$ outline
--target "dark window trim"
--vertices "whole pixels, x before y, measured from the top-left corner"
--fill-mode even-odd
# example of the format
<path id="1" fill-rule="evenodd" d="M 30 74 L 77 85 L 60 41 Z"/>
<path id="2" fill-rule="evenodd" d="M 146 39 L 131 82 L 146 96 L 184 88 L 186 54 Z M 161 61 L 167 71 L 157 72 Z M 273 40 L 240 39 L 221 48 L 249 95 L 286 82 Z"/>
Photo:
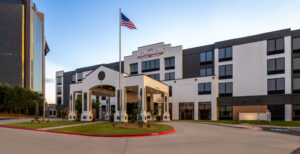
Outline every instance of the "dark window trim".
<path id="1" fill-rule="evenodd" d="M 131 64 L 130 65 L 130 74 L 138 74 L 138 63 L 133 63 Z M 133 72 L 132 71 L 132 65 L 137 65 L 137 71 Z"/>
<path id="2" fill-rule="evenodd" d="M 227 93 L 223 94 L 219 94 L 219 97 L 228 97 L 232 96 L 232 93 Z"/>
<path id="3" fill-rule="evenodd" d="M 219 58 L 219 62 L 230 61 L 232 60 L 233 52 L 233 50 L 232 46 L 226 46 L 228 47 L 224 47 L 218 49 L 218 53 L 219 55 L 219 50 L 221 49 L 225 49 L 225 58 L 221 58 L 221 60 L 219 56 L 218 60 Z M 226 51 L 227 48 L 231 48 L 231 57 L 226 57 L 226 55 L 227 51 L 226 53 L 227 49 Z"/>
<path id="4" fill-rule="evenodd" d="M 284 53 L 285 46 L 285 42 L 284 37 L 278 37 L 280 38 L 269 39 L 267 40 L 267 44 L 269 40 L 274 40 L 274 42 L 275 50 L 273 51 L 268 51 L 268 44 L 267 47 L 267 55 L 271 55 Z M 283 49 L 279 50 L 276 49 L 276 40 L 278 39 L 283 39 Z"/>
<path id="5" fill-rule="evenodd" d="M 168 70 L 175 69 L 175 57 L 169 57 L 164 59 L 165 61 L 165 70 Z M 166 61 L 170 59 L 174 59 L 174 66 L 172 66 L 166 67 Z"/>
<path id="6" fill-rule="evenodd" d="M 285 70 L 277 70 L 273 71 L 268 71 L 268 75 L 281 74 L 285 73 Z"/>
<path id="7" fill-rule="evenodd" d="M 300 73 L 300 69 L 295 69 L 297 70 L 293 70 L 293 73 Z"/>
<path id="8" fill-rule="evenodd" d="M 285 94 L 285 87 L 286 83 L 285 82 L 285 78 L 271 78 L 273 79 L 268 79 L 267 81 L 268 83 L 268 80 L 275 80 L 275 88 L 276 90 L 269 90 L 269 88 L 268 90 L 269 86 L 267 83 L 267 88 L 268 94 L 272 95 L 273 94 Z M 284 79 L 284 89 L 282 90 L 277 90 L 277 81 L 279 79 Z"/>
<path id="9" fill-rule="evenodd" d="M 300 53 L 300 49 L 296 49 L 292 51 L 294 52 L 292 53 Z"/>
<path id="10" fill-rule="evenodd" d="M 211 94 L 211 82 L 206 82 L 204 83 L 198 83 L 198 95 L 202 95 Z M 199 91 L 199 88 L 200 84 L 203 84 L 204 86 L 204 91 Z M 208 91 L 205 90 L 206 89 L 206 85 L 209 84 L 210 86 L 210 90 Z"/>
<path id="11" fill-rule="evenodd" d="M 227 75 L 223 76 L 219 76 L 219 79 L 230 79 L 234 76 L 230 75 Z"/>
<path id="12" fill-rule="evenodd" d="M 208 51 L 202 52 L 201 51 L 200 56 L 200 65 L 213 64 L 214 58 L 214 54 L 213 50 Z M 212 53 L 212 60 L 211 61 L 207 61 L 207 53 L 210 52 Z M 206 61 L 205 62 L 201 62 L 201 57 L 201 53 L 206 53 L 205 54 L 206 58 L 205 56 Z"/>
<path id="13" fill-rule="evenodd" d="M 300 94 L 300 89 L 298 90 L 293 90 L 293 93 L 296 94 Z"/>
<path id="14" fill-rule="evenodd" d="M 219 79 L 229 79 L 233 78 L 233 64 L 229 64 L 225 65 L 219 65 L 219 69 L 220 71 L 220 66 L 224 66 L 225 68 L 225 75 L 224 76 L 220 76 L 220 72 L 219 75 Z M 226 75 L 226 72 L 227 68 L 226 70 L 227 66 L 231 66 L 232 71 L 231 74 L 232 75 Z"/>
<path id="15" fill-rule="evenodd" d="M 219 97 L 228 97 L 233 96 L 233 82 L 225 82 L 223 83 L 218 83 L 221 84 L 225 84 L 225 93 L 222 93 L 221 95 L 220 90 L 219 88 Z M 230 84 L 231 83 L 232 86 L 231 93 L 228 93 L 226 90 L 227 83 L 228 84 Z M 220 88 L 220 85 L 219 86 Z"/>

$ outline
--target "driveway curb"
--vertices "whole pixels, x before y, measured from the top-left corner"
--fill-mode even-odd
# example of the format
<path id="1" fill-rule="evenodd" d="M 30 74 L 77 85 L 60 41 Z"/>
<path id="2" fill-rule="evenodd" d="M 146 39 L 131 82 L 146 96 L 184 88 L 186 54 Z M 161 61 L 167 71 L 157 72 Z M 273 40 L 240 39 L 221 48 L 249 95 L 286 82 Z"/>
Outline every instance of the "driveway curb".
<path id="1" fill-rule="evenodd" d="M 0 127 L 5 128 L 19 129 L 24 130 L 38 131 L 43 132 L 57 133 L 61 134 L 76 135 L 82 136 L 97 137 L 138 137 L 153 136 L 157 136 L 164 135 L 176 132 L 176 129 L 174 129 L 167 131 L 156 133 L 152 133 L 138 134 L 134 134 L 118 135 L 97 135 L 81 133 L 67 132 L 58 131 L 48 130 L 44 130 L 29 128 L 18 127 L 10 126 L 0 125 Z"/>

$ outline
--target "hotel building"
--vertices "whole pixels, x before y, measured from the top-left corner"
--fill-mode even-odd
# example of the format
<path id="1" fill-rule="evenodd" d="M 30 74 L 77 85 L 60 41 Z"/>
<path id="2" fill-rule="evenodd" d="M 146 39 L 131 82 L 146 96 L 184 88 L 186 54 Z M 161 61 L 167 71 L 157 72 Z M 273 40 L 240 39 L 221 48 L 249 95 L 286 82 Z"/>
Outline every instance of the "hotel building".
<path id="1" fill-rule="evenodd" d="M 37 92 L 40 94 L 45 94 L 45 56 L 49 51 L 44 34 L 44 14 L 38 11 L 34 3 L 30 0 L 0 0 L 0 83 L 3 84 L 18 85 L 23 87 Z"/>
<path id="2" fill-rule="evenodd" d="M 122 122 L 136 117 L 136 109 L 140 101 L 143 109 L 141 114 L 145 121 L 152 119 L 153 110 L 159 106 L 164 106 L 158 111 L 161 118 L 166 121 L 170 120 L 241 120 L 240 113 L 270 113 L 272 120 L 281 120 L 285 121 L 300 120 L 300 30 L 283 29 L 276 31 L 240 38 L 222 41 L 208 45 L 185 49 L 181 46 L 173 46 L 163 43 L 152 44 L 140 47 L 130 55 L 124 57 L 122 64 L 122 80 L 124 84 L 120 96 L 119 87 L 119 63 L 102 64 L 90 67 L 80 68 L 70 72 L 59 71 L 56 73 L 57 99 L 57 105 L 69 108 L 69 119 L 73 120 L 76 116 L 75 109 L 75 101 L 79 95 L 83 98 L 81 120 L 88 121 L 93 119 L 91 101 L 100 101 L 100 118 L 109 119 L 112 112 L 116 121 L 121 114 Z M 119 107 L 119 95 L 122 99 L 122 107 Z"/>

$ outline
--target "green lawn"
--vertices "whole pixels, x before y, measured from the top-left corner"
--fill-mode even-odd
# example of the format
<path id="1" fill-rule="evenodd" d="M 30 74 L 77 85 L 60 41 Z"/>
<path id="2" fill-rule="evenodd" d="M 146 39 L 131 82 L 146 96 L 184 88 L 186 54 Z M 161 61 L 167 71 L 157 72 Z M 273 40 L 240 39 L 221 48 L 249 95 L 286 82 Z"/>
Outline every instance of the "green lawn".
<path id="1" fill-rule="evenodd" d="M 30 128 L 37 129 L 42 128 L 53 127 L 66 125 L 70 125 L 83 123 L 84 122 L 72 121 L 52 121 L 54 122 L 44 123 L 34 123 L 28 122 L 18 123 L 6 124 L 3 125 L 7 126 L 12 126 L 17 127 Z"/>
<path id="2" fill-rule="evenodd" d="M 155 129 L 142 129 L 137 127 L 137 124 L 127 124 L 127 126 L 136 127 L 138 128 L 119 128 L 115 127 L 115 128 L 112 127 L 112 123 L 98 123 L 94 124 L 86 125 L 70 127 L 57 129 L 54 129 L 55 131 L 70 132 L 80 133 L 98 135 L 116 135 L 135 134 L 154 133 L 156 133 L 171 130 L 174 128 L 171 126 L 166 125 L 162 124 L 151 124 L 151 127 L 155 127 Z M 116 124 L 118 125 L 122 125 L 124 124 L 118 123 Z"/>
<path id="3" fill-rule="evenodd" d="M 300 121 L 273 121 L 269 122 L 265 121 L 242 121 L 226 120 L 213 121 L 209 120 L 179 120 L 181 121 L 198 122 L 206 122 L 213 123 L 230 124 L 239 124 L 246 123 L 256 125 L 263 125 L 280 126 L 285 126 L 300 127 Z"/>

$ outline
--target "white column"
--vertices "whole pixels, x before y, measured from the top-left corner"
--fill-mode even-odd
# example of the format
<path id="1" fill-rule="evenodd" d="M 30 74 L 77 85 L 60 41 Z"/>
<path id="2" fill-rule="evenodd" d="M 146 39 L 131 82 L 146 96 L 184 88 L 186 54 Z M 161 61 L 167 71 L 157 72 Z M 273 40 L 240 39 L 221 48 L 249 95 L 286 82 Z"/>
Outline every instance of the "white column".
<path id="1" fill-rule="evenodd" d="M 216 98 L 212 98 L 211 101 L 212 99 L 211 106 L 211 120 L 216 121 L 217 119 L 217 102 Z"/>
<path id="2" fill-rule="evenodd" d="M 292 121 L 292 105 L 290 104 L 285 104 L 285 121 Z"/>
<path id="3" fill-rule="evenodd" d="M 91 95 L 91 91 L 84 91 L 82 94 L 82 110 L 81 121 L 92 121 L 93 117 L 92 112 L 92 108 Z"/>
<path id="4" fill-rule="evenodd" d="M 75 94 L 76 93 L 72 92 L 70 93 L 69 108 L 68 120 L 72 121 L 76 119 L 75 106 L 74 108 L 75 104 Z"/>
<path id="5" fill-rule="evenodd" d="M 106 109 L 105 120 L 110 120 L 110 106 L 109 97 L 105 97 L 106 99 L 105 98 L 106 105 Z"/>
<path id="6" fill-rule="evenodd" d="M 199 117 L 198 114 L 199 116 L 198 110 L 199 112 L 198 107 L 198 102 L 194 102 L 194 120 L 199 120 L 198 117 Z"/>

